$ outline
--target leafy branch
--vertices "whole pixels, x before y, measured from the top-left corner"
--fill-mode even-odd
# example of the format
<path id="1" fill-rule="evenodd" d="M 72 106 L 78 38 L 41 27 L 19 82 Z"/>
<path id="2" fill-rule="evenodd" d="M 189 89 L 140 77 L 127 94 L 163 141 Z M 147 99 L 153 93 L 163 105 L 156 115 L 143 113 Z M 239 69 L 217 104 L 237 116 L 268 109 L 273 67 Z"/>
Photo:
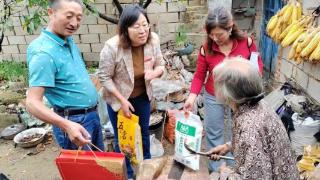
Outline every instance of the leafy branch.
<path id="1" fill-rule="evenodd" d="M 47 23 L 47 16 L 48 0 L 0 0 L 0 53 L 2 50 L 2 45 L 4 38 L 4 33 L 8 30 L 12 30 L 13 26 L 12 19 L 13 15 L 19 13 L 22 17 L 22 27 L 30 34 L 37 30 L 43 24 Z M 97 15 L 98 17 L 114 24 L 118 23 L 119 19 L 115 17 L 110 17 L 105 14 L 98 11 L 93 4 L 92 6 L 93 0 L 83 0 L 84 5 L 86 9 L 91 13 Z M 123 9 L 123 7 L 119 1 L 119 0 L 113 0 L 113 3 L 117 9 L 117 10 L 121 16 Z M 139 0 L 139 5 L 145 9 L 149 6 L 152 0 Z"/>

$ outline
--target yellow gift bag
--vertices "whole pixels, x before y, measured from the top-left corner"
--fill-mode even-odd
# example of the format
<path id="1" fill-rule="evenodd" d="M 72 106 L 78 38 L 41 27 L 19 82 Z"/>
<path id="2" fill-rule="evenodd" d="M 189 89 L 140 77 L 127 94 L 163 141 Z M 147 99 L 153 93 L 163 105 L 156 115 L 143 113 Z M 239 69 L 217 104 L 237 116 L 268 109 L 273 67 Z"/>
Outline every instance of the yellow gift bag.
<path id="1" fill-rule="evenodd" d="M 124 153 L 126 157 L 130 159 L 131 163 L 136 165 L 141 162 L 143 161 L 143 156 L 142 141 L 141 130 L 139 124 L 139 117 L 133 114 L 132 113 L 131 118 L 129 118 L 125 117 L 122 111 L 123 110 L 120 110 L 117 115 L 118 119 L 117 125 L 119 146 L 122 153 Z"/>

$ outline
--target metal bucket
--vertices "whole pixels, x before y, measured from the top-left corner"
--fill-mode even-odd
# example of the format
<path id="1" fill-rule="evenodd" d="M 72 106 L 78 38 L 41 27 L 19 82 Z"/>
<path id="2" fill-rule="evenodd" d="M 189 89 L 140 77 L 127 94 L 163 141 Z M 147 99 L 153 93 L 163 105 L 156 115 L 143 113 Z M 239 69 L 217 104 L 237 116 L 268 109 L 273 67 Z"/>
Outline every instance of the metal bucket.
<path id="1" fill-rule="evenodd" d="M 163 132 L 165 121 L 165 112 L 161 112 L 162 117 L 160 121 L 157 122 L 150 125 L 149 126 L 149 131 L 150 135 L 155 134 L 155 137 L 160 141 L 162 141 L 163 136 Z"/>

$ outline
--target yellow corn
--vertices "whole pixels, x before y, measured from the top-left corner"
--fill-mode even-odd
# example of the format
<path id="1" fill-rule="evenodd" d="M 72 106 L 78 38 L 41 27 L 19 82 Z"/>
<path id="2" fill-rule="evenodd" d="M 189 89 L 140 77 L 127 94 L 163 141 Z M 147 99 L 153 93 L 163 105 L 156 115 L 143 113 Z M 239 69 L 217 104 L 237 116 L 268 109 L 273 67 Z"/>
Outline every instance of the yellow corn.
<path id="1" fill-rule="evenodd" d="M 276 40 L 276 35 L 280 33 L 278 32 L 281 32 L 281 25 L 282 17 L 279 17 L 279 18 L 275 27 L 272 31 L 271 30 L 270 36 L 275 42 Z"/>
<path id="2" fill-rule="evenodd" d="M 303 58 L 299 57 L 298 58 L 296 61 L 296 64 L 300 64 L 303 60 Z"/>
<path id="3" fill-rule="evenodd" d="M 298 2 L 296 3 L 297 11 L 297 17 L 299 20 L 302 16 L 302 7 L 300 2 Z"/>
<path id="4" fill-rule="evenodd" d="M 286 20 L 290 20 L 291 18 L 292 13 L 294 6 L 290 3 L 288 6 L 288 7 L 285 12 L 284 11 L 283 18 Z"/>
<path id="5" fill-rule="evenodd" d="M 294 23 L 294 24 L 290 29 L 289 27 L 289 31 L 284 38 L 287 36 L 290 36 L 298 30 L 299 29 L 297 28 L 304 27 L 309 23 L 311 19 L 308 17 L 304 18 L 301 18 L 298 22 Z"/>
<path id="6" fill-rule="evenodd" d="M 317 46 L 313 52 L 311 54 L 309 58 L 310 61 L 319 60 L 320 60 L 320 45 L 317 45 Z"/>
<path id="7" fill-rule="evenodd" d="M 276 14 L 279 16 L 283 16 L 285 13 L 289 6 L 289 4 L 287 4 Z"/>
<path id="8" fill-rule="evenodd" d="M 303 33 L 298 36 L 298 37 L 294 42 L 292 46 L 292 48 L 295 48 L 296 49 L 299 44 L 303 42 L 305 38 L 307 33 L 305 32 L 303 32 Z"/>
<path id="9" fill-rule="evenodd" d="M 302 48 L 306 47 L 315 36 L 319 31 L 319 29 L 311 29 L 313 30 L 309 30 L 311 31 L 307 33 L 306 37 L 302 43 L 301 44 L 301 48 Z"/>
<path id="10" fill-rule="evenodd" d="M 274 29 L 277 24 L 278 18 L 279 17 L 275 15 L 271 17 L 267 25 L 267 29 L 266 27 L 267 32 L 269 32 L 273 29 Z"/>
<path id="11" fill-rule="evenodd" d="M 305 58 L 309 56 L 314 50 L 317 46 L 320 40 L 320 32 L 316 32 L 318 33 L 314 36 L 316 37 L 313 37 L 309 44 L 301 51 L 301 56 Z"/>
<path id="12" fill-rule="evenodd" d="M 299 56 L 299 52 L 297 52 L 297 48 L 299 44 L 303 41 L 306 35 L 306 32 L 303 32 L 303 33 L 298 36 L 298 37 L 294 42 L 288 54 L 288 59 L 295 59 L 295 56 Z"/>
<path id="13" fill-rule="evenodd" d="M 291 47 L 290 52 L 289 50 L 288 57 L 286 57 L 290 60 L 292 60 L 294 58 L 295 54 L 295 48 Z"/>
<path id="14" fill-rule="evenodd" d="M 295 5 L 294 5 L 292 10 L 291 19 L 291 23 L 293 23 L 298 20 L 298 7 Z"/>
<path id="15" fill-rule="evenodd" d="M 290 45 L 297 39 L 299 35 L 305 31 L 304 28 L 299 28 L 298 30 L 291 35 L 290 36 L 286 36 L 282 42 L 281 41 L 281 46 L 284 47 L 286 47 Z"/>
<path id="16" fill-rule="evenodd" d="M 295 23 L 293 23 L 286 27 L 284 31 L 282 31 L 282 34 L 281 32 L 279 39 L 280 37 L 280 41 L 281 40 L 286 37 L 286 36 L 289 32 L 291 29 L 297 29 L 299 27 L 299 23 L 293 22 Z"/>

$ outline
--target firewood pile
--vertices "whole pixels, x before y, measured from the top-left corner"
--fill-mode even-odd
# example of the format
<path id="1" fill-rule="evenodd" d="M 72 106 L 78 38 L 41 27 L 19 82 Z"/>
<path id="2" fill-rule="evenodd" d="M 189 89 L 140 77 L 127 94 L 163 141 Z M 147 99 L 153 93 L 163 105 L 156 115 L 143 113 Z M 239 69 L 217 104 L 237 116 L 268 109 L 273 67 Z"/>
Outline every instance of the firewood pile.
<path id="1" fill-rule="evenodd" d="M 182 109 L 185 101 L 188 98 L 191 82 L 193 78 L 193 72 L 186 70 L 190 68 L 191 61 L 187 55 L 180 56 L 173 50 L 164 50 L 163 54 L 165 63 L 165 71 L 161 78 L 152 80 L 151 85 L 152 85 L 153 93 L 154 98 L 152 102 L 154 110 L 159 111 L 165 111 L 169 109 Z M 194 106 L 194 113 L 198 113 L 203 119 L 203 99 L 202 95 L 199 95 L 196 102 Z"/>

